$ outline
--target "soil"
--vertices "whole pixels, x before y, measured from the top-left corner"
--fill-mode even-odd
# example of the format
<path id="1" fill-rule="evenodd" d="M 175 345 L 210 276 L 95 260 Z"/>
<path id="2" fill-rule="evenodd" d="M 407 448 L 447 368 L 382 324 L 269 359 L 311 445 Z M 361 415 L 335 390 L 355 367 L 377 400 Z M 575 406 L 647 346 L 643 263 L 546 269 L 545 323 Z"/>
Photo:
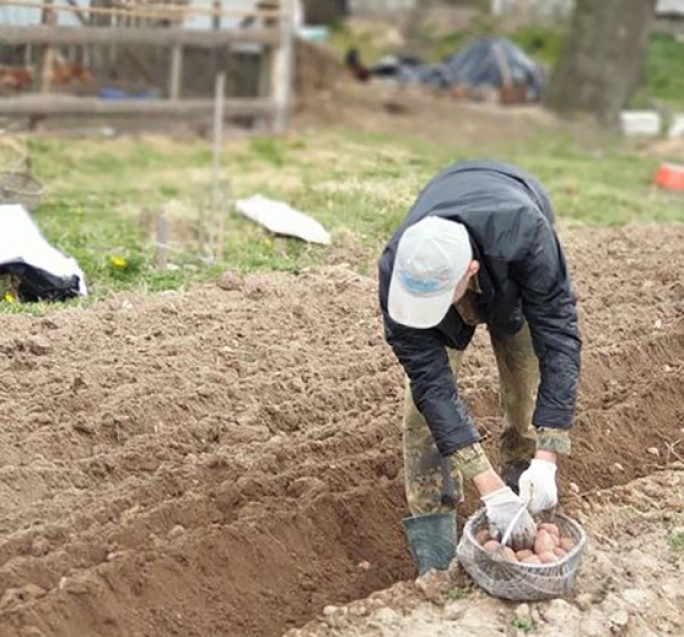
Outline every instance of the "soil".
<path id="1" fill-rule="evenodd" d="M 303 626 L 332 604 L 341 605 L 393 586 L 362 604 L 382 611 L 382 619 L 335 608 L 296 634 L 386 635 L 455 634 L 447 623 L 424 634 L 404 622 L 448 619 L 451 623 L 491 619 L 491 626 L 477 634 L 510 634 L 512 613 L 527 613 L 544 634 L 601 634 L 606 620 L 618 635 L 682 634 L 681 555 L 666 535 L 682 524 L 682 441 L 684 434 L 684 225 L 564 231 L 564 239 L 580 302 L 585 349 L 573 456 L 560 466 L 563 506 L 587 526 L 592 541 L 578 589 L 585 597 L 519 609 L 476 592 L 442 605 L 424 600 L 445 582 L 417 587 L 399 522 L 405 515 L 400 444 L 401 370 L 383 340 L 376 304 L 376 282 L 341 264 L 298 274 L 226 275 L 215 285 L 148 296 L 120 294 L 85 308 L 56 309 L 41 317 L 6 315 L 0 343 L 0 446 L 0 636 L 117 635 L 199 635 L 272 636 Z M 484 334 L 479 332 L 464 365 L 460 385 L 494 459 L 500 421 L 495 365 Z M 460 513 L 462 519 L 478 506 L 472 492 Z M 462 573 L 453 576 L 470 591 Z M 638 632 L 644 620 L 652 632 Z"/>
<path id="2" fill-rule="evenodd" d="M 327 605 L 317 619 L 302 628 L 288 631 L 284 637 L 477 637 L 485 636 L 596 637 L 619 635 L 626 637 L 657 637 L 681 634 L 684 629 L 684 592 L 681 586 L 681 571 L 684 564 L 684 551 L 672 538 L 684 531 L 684 464 L 678 469 L 663 471 L 591 497 L 585 501 L 586 515 L 582 516 L 585 528 L 593 539 L 583 553 L 583 565 L 576 583 L 577 593 L 573 598 L 533 603 L 506 602 L 492 598 L 473 586 L 455 560 L 447 573 L 432 572 L 413 582 L 403 582 L 342 607 Z"/>
<path id="3" fill-rule="evenodd" d="M 558 128 L 560 124 L 553 114 L 538 105 L 501 106 L 494 98 L 479 102 L 455 98 L 444 90 L 432 90 L 417 86 L 402 87 L 391 81 L 374 80 L 368 83 L 360 83 L 345 75 L 316 93 L 307 94 L 293 120 L 295 129 L 336 126 L 368 132 L 381 132 L 414 136 L 429 140 L 453 139 L 464 145 L 525 139 Z M 579 126 L 563 123 L 564 129 L 581 138 L 597 134 L 594 127 L 584 124 L 584 133 Z"/>

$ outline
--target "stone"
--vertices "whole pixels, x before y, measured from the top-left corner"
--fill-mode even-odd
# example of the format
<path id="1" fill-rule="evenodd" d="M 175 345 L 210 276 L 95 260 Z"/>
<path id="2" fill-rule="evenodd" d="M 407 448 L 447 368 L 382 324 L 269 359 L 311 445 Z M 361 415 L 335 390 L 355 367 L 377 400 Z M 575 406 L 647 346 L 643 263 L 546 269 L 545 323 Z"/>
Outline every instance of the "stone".
<path id="1" fill-rule="evenodd" d="M 42 597 L 46 594 L 46 590 L 39 586 L 33 583 L 26 583 L 22 588 L 22 594 L 26 596 L 29 599 L 36 599 Z"/>
<path id="2" fill-rule="evenodd" d="M 588 618 L 582 620 L 580 627 L 580 634 L 584 637 L 604 637 L 608 631 L 606 626 L 599 620 L 595 618 Z"/>
<path id="3" fill-rule="evenodd" d="M 368 609 L 364 602 L 358 602 L 360 603 L 355 603 L 350 606 L 350 610 L 351 614 L 361 617 L 368 615 Z"/>
<path id="4" fill-rule="evenodd" d="M 627 611 L 623 609 L 619 609 L 610 615 L 608 619 L 611 624 L 616 627 L 621 628 L 625 627 L 629 622 L 629 615 Z"/>
<path id="5" fill-rule="evenodd" d="M 591 608 L 592 604 L 592 595 L 589 593 L 583 593 L 578 595 L 575 601 L 578 608 L 582 611 L 587 611 Z"/>
<path id="6" fill-rule="evenodd" d="M 243 279 L 238 272 L 229 270 L 223 273 L 217 278 L 216 283 L 217 286 L 222 289 L 228 291 L 238 290 L 242 288 L 243 284 Z"/>
<path id="7" fill-rule="evenodd" d="M 521 618 L 530 617 L 530 608 L 528 604 L 523 603 L 523 604 L 518 605 L 515 609 L 514 613 L 516 617 Z"/>
<path id="8" fill-rule="evenodd" d="M 77 432 L 87 435 L 93 435 L 95 432 L 95 428 L 93 424 L 87 421 L 78 420 L 72 424 L 72 428 Z"/>
<path id="9" fill-rule="evenodd" d="M 551 624 L 562 625 L 566 625 L 572 622 L 579 614 L 579 610 L 564 600 L 562 599 L 555 599 L 550 601 L 548 605 L 542 612 L 544 619 Z"/>
<path id="10" fill-rule="evenodd" d="M 651 447 L 646 450 L 648 454 L 657 457 L 661 454 L 659 454 L 659 450 L 655 447 Z"/>
<path id="11" fill-rule="evenodd" d="M 185 528 L 180 524 L 174 526 L 169 532 L 167 536 L 170 540 L 175 539 L 185 534 L 186 532 Z"/>
<path id="12" fill-rule="evenodd" d="M 45 537 L 39 536 L 34 538 L 31 544 L 31 553 L 34 557 L 38 557 L 43 556 L 49 553 L 51 547 L 49 542 Z"/>
<path id="13" fill-rule="evenodd" d="M 622 598 L 631 606 L 643 606 L 652 601 L 652 595 L 649 590 L 632 588 L 623 591 Z"/>
<path id="14" fill-rule="evenodd" d="M 259 281 L 254 279 L 250 279 L 244 284 L 243 289 L 245 297 L 251 300 L 259 300 L 263 298 L 267 295 L 267 291 L 264 285 Z"/>
<path id="15" fill-rule="evenodd" d="M 371 618 L 371 622 L 378 625 L 383 625 L 387 626 L 395 624 L 399 622 L 402 616 L 391 608 L 385 607 L 374 612 Z"/>
<path id="16" fill-rule="evenodd" d="M 445 602 L 444 592 L 447 583 L 446 581 L 447 577 L 444 571 L 431 570 L 426 573 L 415 580 L 415 585 L 417 589 L 421 591 L 426 599 L 436 605 L 443 606 Z"/>
<path id="17" fill-rule="evenodd" d="M 446 604 L 443 611 L 444 618 L 448 621 L 456 621 L 462 619 L 464 612 L 464 604 L 463 600 L 454 600 Z"/>
<path id="18" fill-rule="evenodd" d="M 33 354 L 38 356 L 48 354 L 52 350 L 52 346 L 50 342 L 45 339 L 38 337 L 33 337 L 27 341 L 27 347 L 29 351 Z"/>
<path id="19" fill-rule="evenodd" d="M 661 586 L 661 591 L 665 597 L 671 600 L 676 600 L 679 596 L 684 596 L 684 592 L 681 586 L 678 585 L 678 583 L 671 581 L 665 581 Z"/>

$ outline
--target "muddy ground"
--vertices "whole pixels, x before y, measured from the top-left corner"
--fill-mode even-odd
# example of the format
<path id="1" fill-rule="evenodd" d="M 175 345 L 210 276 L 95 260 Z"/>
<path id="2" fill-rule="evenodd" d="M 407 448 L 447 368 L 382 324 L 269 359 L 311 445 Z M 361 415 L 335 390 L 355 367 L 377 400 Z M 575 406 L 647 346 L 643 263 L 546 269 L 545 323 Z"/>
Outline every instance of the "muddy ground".
<path id="1" fill-rule="evenodd" d="M 542 634 L 682 634 L 681 556 L 671 535 L 682 526 L 682 460 L 684 448 L 684 225 L 567 230 L 563 234 L 580 302 L 585 351 L 573 456 L 560 466 L 564 505 L 587 525 L 592 540 L 577 599 L 518 609 L 470 590 L 462 573 L 451 574 L 468 594 L 440 605 L 440 581 L 430 595 L 413 584 L 413 568 L 398 522 L 405 514 L 400 446 L 401 371 L 381 337 L 374 281 L 342 265 L 301 273 L 227 277 L 222 284 L 148 296 L 120 294 L 86 308 L 51 312 L 45 317 L 5 316 L 0 344 L 0 636 L 102 635 L 189 635 L 274 636 L 307 625 L 299 635 L 458 635 L 450 625 L 478 615 L 481 635 L 512 633 L 511 617 L 528 614 Z M 496 372 L 485 334 L 480 332 L 467 356 L 460 384 L 494 459 L 499 420 Z M 361 613 L 335 608 L 323 612 L 393 585 Z M 409 627 L 428 615 L 439 622 L 425 633 Z M 463 515 L 477 505 L 471 492 Z M 652 633 L 639 631 L 641 616 Z M 370 615 L 382 606 L 384 620 Z"/>

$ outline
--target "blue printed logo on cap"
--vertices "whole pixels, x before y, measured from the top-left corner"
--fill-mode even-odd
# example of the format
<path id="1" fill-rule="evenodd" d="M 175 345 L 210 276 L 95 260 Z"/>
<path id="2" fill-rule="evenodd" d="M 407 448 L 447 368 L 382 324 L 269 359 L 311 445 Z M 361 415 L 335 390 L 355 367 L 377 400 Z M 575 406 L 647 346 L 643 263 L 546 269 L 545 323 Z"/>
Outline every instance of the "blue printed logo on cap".
<path id="1" fill-rule="evenodd" d="M 417 277 L 405 270 L 401 270 L 398 274 L 403 287 L 411 293 L 417 295 L 428 296 L 440 293 L 449 288 L 449 278 L 448 273 L 444 273 L 444 276 L 436 277 Z"/>

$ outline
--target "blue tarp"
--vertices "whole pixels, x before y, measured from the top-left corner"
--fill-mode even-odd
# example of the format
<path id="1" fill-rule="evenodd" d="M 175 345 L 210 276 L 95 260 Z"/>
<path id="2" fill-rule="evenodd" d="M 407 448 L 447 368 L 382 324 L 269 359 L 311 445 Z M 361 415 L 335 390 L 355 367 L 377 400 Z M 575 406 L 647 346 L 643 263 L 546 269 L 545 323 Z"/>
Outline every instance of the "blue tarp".
<path id="1" fill-rule="evenodd" d="M 389 60 L 371 69 L 371 73 L 377 76 L 392 77 L 402 84 L 420 83 L 445 88 L 460 86 L 475 88 L 499 88 L 504 85 L 504 76 L 507 75 L 510 83 L 528 86 L 529 100 L 539 100 L 545 84 L 545 74 L 542 68 L 537 64 L 515 44 L 505 37 L 489 37 L 479 39 L 467 45 L 456 53 L 437 64 L 421 64 L 413 61 L 409 63 L 401 59 Z"/>

